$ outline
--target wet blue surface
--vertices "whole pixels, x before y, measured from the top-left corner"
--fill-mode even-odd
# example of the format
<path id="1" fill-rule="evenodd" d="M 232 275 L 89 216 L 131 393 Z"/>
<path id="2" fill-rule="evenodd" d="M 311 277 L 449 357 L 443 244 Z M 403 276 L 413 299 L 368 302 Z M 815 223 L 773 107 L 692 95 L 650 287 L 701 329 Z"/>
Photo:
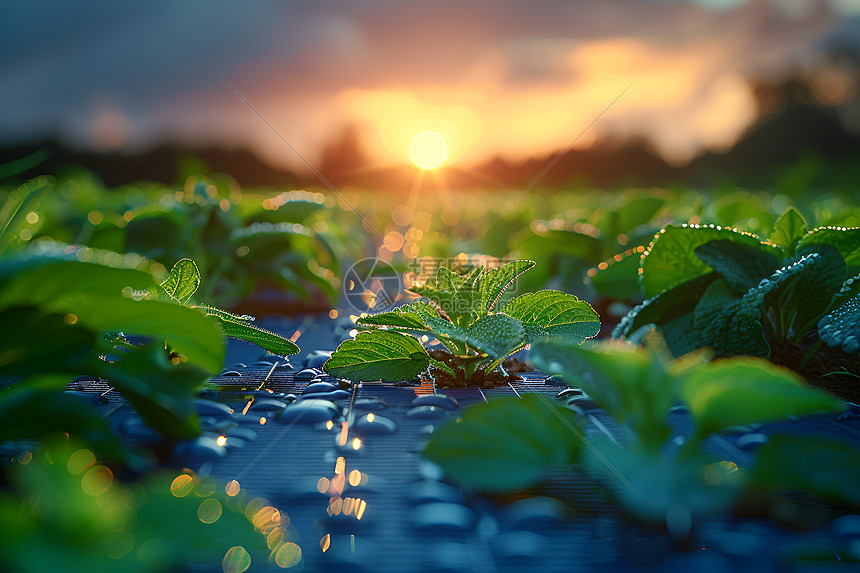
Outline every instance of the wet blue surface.
<path id="1" fill-rule="evenodd" d="M 281 361 L 243 343 L 231 343 L 227 371 L 212 381 L 215 385 L 197 403 L 204 435 L 173 446 L 178 462 L 204 475 L 214 476 L 222 488 L 233 479 L 241 484 L 240 503 L 259 497 L 278 508 L 303 553 L 303 563 L 293 570 L 316 571 L 428 572 L 447 571 L 506 572 L 532 570 L 545 572 L 566 571 L 815 571 L 828 563 L 785 565 L 806 548 L 819 559 L 837 559 L 837 550 L 860 543 L 860 516 L 846 515 L 826 526 L 800 531 L 763 520 L 720 515 L 697 523 L 692 538 L 678 543 L 663 529 L 646 528 L 626 518 L 601 488 L 574 467 L 556 468 L 541 486 L 511 496 L 488 498 L 446 482 L 439 467 L 420 457 L 424 445 L 440 425 L 456 419 L 471 405 L 532 392 L 543 393 L 576 411 L 586 425 L 586 440 L 610 435 L 624 444 L 625 433 L 579 390 L 547 382 L 543 374 L 526 374 L 523 381 L 490 390 L 450 389 L 433 396 L 431 387 L 370 383 L 345 391 L 339 382 L 317 371 L 297 382 L 296 375 L 305 368 L 304 353 L 291 359 L 291 368 L 272 368 Z M 860 444 L 860 417 L 854 411 L 753 428 L 708 440 L 705 447 L 720 458 L 744 464 L 772 432 L 786 432 L 847 437 Z M 147 444 L 155 438 L 127 406 L 111 418 L 130 443 Z M 670 421 L 680 444 L 692 428 L 685 408 L 675 408 Z M 250 571 L 278 569 L 271 564 L 255 562 Z M 122 403 L 115 393 L 107 394 L 108 408 Z M 91 394 L 106 390 L 97 382 L 85 389 Z M 302 334 L 303 349 L 315 338 Z M 319 366 L 322 352 L 308 356 Z M 220 435 L 227 438 L 223 447 L 215 441 Z"/>

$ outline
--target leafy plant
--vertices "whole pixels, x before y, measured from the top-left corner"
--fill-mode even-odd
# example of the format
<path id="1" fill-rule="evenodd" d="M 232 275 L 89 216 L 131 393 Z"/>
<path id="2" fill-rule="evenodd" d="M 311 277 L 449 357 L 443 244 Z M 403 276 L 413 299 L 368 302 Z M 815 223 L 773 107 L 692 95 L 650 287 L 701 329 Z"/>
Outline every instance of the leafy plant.
<path id="1" fill-rule="evenodd" d="M 109 467 L 98 462 L 96 454 L 79 441 L 63 439 L 46 443 L 34 452 L 18 457 L 6 470 L 9 488 L 0 493 L 0 525 L 5 533 L 4 569 L 11 572 L 52 571 L 85 572 L 94 570 L 120 573 L 183 570 L 189 566 L 204 565 L 211 570 L 217 567 L 231 547 L 240 547 L 246 559 L 266 559 L 267 551 L 264 536 L 256 533 L 250 521 L 255 514 L 243 515 L 243 507 L 216 490 L 214 478 L 202 478 L 190 472 L 177 475 L 164 472 L 151 475 L 137 483 L 129 485 L 121 483 Z"/>
<path id="2" fill-rule="evenodd" d="M 583 445 L 578 422 L 573 411 L 554 404 L 550 399 L 538 394 L 525 394 L 521 399 L 507 398 L 494 400 L 480 408 L 468 408 L 459 423 L 443 425 L 436 433 L 424 453 L 426 457 L 442 464 L 449 478 L 469 483 L 480 491 L 495 492 L 514 491 L 528 487 L 540 481 L 550 468 L 571 464 L 579 459 Z"/>
<path id="3" fill-rule="evenodd" d="M 253 343 L 277 355 L 288 356 L 298 353 L 300 349 L 290 340 L 255 324 L 254 318 L 246 315 L 242 316 L 205 304 L 192 304 L 192 298 L 200 285 L 201 279 L 199 270 L 193 260 L 185 258 L 176 263 L 168 276 L 155 291 L 157 298 L 170 301 L 199 310 L 216 322 L 225 335 Z"/>
<path id="4" fill-rule="evenodd" d="M 634 295 L 636 271 L 635 262 L 623 260 L 631 253 L 637 253 L 639 247 L 645 245 L 661 224 L 653 221 L 667 204 L 666 198 L 650 190 L 646 192 L 630 192 L 609 200 L 602 193 L 592 209 L 583 209 L 580 217 L 554 218 L 548 221 L 537 219 L 532 221 L 529 227 L 512 236 L 510 246 L 523 257 L 540 261 L 543 267 L 526 279 L 528 286 L 538 287 L 556 280 L 562 284 L 572 281 L 579 281 L 583 270 L 588 267 L 605 267 L 605 261 L 620 249 L 626 249 L 626 255 L 619 255 L 610 260 L 613 269 L 596 276 L 589 272 L 594 287 L 601 294 L 619 298 Z"/>
<path id="5" fill-rule="evenodd" d="M 43 439 L 64 431 L 84 438 L 104 454 L 133 466 L 139 461 L 133 453 L 123 450 L 91 405 L 61 391 L 77 374 L 107 379 L 131 404 L 149 425 L 167 437 L 177 439 L 197 436 L 199 429 L 193 399 L 209 378 L 223 366 L 224 348 L 222 333 L 254 342 L 275 353 L 292 354 L 299 350 L 292 342 L 253 324 L 250 320 L 210 307 L 190 307 L 191 301 L 200 279 L 196 266 L 188 259 L 179 262 L 164 282 L 156 283 L 149 272 L 129 267 L 122 256 L 115 253 L 69 248 L 65 251 L 32 249 L 22 254 L 4 258 L 0 264 L 0 367 L 5 375 L 0 383 L 0 439 Z M 43 417 L 34 417 L 32 412 L 53 412 Z"/>
<path id="6" fill-rule="evenodd" d="M 641 285 L 647 299 L 628 314 L 615 329 L 613 336 L 635 337 L 635 332 L 649 324 L 658 325 L 675 356 L 703 347 L 712 347 L 717 356 L 747 355 L 770 357 L 775 345 L 803 346 L 805 340 L 817 327 L 819 336 L 809 349 L 802 365 L 818 350 L 823 341 L 852 353 L 860 352 L 853 321 L 860 300 L 860 281 L 856 280 L 860 267 L 860 228 L 828 227 L 807 231 L 806 223 L 796 211 L 790 209 L 779 217 L 768 241 L 735 229 L 699 225 L 667 226 L 658 234 L 641 259 Z"/>
<path id="7" fill-rule="evenodd" d="M 548 339 L 532 345 L 532 360 L 545 372 L 561 376 L 567 383 L 581 388 L 621 426 L 618 443 L 605 437 L 588 437 L 579 417 L 539 395 L 500 399 L 469 408 L 459 423 L 442 426 L 425 450 L 425 456 L 443 466 L 449 476 L 489 492 L 513 491 L 539 483 L 552 466 L 577 463 L 588 474 L 607 484 L 631 513 L 649 522 L 664 522 L 674 506 L 695 514 L 725 509 L 736 499 L 746 481 L 735 463 L 705 454 L 701 444 L 714 434 L 742 425 L 841 409 L 839 401 L 805 385 L 797 375 L 757 357 L 740 357 L 707 363 L 708 353 L 702 352 L 671 361 L 651 338 L 647 349 L 619 341 L 597 342 L 586 348 L 562 339 Z M 682 448 L 672 444 L 669 414 L 679 401 L 686 405 L 695 429 L 685 437 Z M 811 492 L 821 494 L 821 486 Z"/>
<path id="8" fill-rule="evenodd" d="M 411 335 L 426 335 L 435 337 L 455 356 L 461 382 L 468 384 L 478 372 L 490 373 L 499 366 L 506 357 L 533 342 L 552 336 L 562 336 L 577 345 L 598 333 L 599 317 L 589 304 L 570 294 L 549 290 L 527 293 L 513 298 L 494 312 L 506 291 L 519 276 L 534 266 L 533 261 L 515 261 L 490 270 L 480 266 L 461 276 L 445 267 L 440 267 L 433 285 L 414 285 L 409 289 L 424 298 L 390 311 L 360 318 L 356 323 L 367 330 L 341 344 L 324 366 L 329 374 L 354 381 L 369 380 L 398 381 L 411 379 L 431 366 L 457 377 L 451 366 L 430 356 L 421 343 Z"/>

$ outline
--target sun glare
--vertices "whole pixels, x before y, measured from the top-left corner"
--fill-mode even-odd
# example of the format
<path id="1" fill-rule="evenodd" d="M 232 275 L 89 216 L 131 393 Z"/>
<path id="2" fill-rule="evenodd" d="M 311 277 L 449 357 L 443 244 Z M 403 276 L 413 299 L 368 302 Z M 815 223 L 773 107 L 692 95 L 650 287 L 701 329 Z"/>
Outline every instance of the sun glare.
<path id="1" fill-rule="evenodd" d="M 424 131 L 415 136 L 409 146 L 409 155 L 412 162 L 421 169 L 429 170 L 437 168 L 442 165 L 448 156 L 448 143 L 445 137 L 437 131 Z"/>

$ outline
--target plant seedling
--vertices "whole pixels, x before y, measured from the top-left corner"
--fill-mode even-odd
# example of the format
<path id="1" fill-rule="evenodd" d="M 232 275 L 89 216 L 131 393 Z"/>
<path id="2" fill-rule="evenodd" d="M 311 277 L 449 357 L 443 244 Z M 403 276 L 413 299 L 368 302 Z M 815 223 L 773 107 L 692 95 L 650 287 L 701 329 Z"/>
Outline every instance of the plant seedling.
<path id="1" fill-rule="evenodd" d="M 199 310 L 216 322 L 224 334 L 231 337 L 253 343 L 272 353 L 282 356 L 289 356 L 299 352 L 299 347 L 284 337 L 254 324 L 254 318 L 246 315 L 240 316 L 206 304 L 192 304 L 191 300 L 201 282 L 199 270 L 193 260 L 186 258 L 176 263 L 168 276 L 156 290 L 155 297 L 161 300 L 171 301 Z"/>
<path id="2" fill-rule="evenodd" d="M 537 342 L 532 348 L 532 359 L 545 373 L 559 375 L 566 383 L 582 389 L 618 423 L 619 442 L 602 437 L 588 439 L 580 417 L 545 396 L 524 394 L 522 398 L 504 397 L 470 407 L 459 421 L 441 426 L 423 454 L 442 466 L 449 478 L 468 483 L 478 490 L 499 493 L 519 490 L 540 483 L 554 467 L 580 463 L 570 471 L 583 471 L 605 483 L 629 512 L 650 523 L 663 523 L 674 506 L 684 507 L 694 515 L 727 509 L 737 498 L 744 483 L 744 471 L 731 461 L 718 460 L 701 448 L 712 435 L 744 425 L 843 409 L 841 403 L 830 395 L 806 386 L 797 375 L 758 357 L 740 357 L 707 363 L 708 351 L 701 351 L 672 361 L 660 339 L 649 337 L 647 348 L 620 341 L 599 341 L 582 346 L 557 338 Z M 693 428 L 680 447 L 673 446 L 670 412 L 680 401 L 687 407 Z M 857 494 L 846 497 L 846 488 L 817 484 L 810 492 L 853 504 Z M 798 464 L 792 460 L 773 459 L 767 461 L 770 470 Z M 795 478 L 800 482 L 818 471 L 810 465 Z M 784 476 L 764 484 L 779 490 Z M 838 460 L 846 459 L 845 452 L 836 452 Z"/>
<path id="3" fill-rule="evenodd" d="M 494 313 L 505 292 L 516 279 L 535 265 L 532 261 L 519 260 L 488 270 L 479 265 L 463 276 L 441 266 L 432 285 L 413 285 L 410 290 L 424 298 L 390 311 L 361 318 L 356 323 L 367 330 L 341 344 L 323 367 L 330 375 L 355 381 L 380 380 L 390 382 L 412 379 L 432 366 L 464 386 L 477 378 L 476 373 L 490 373 L 500 366 L 505 358 L 533 342 L 550 337 L 562 337 L 577 345 L 596 335 L 600 328 L 599 317 L 589 304 L 573 295 L 553 290 L 543 290 L 514 297 Z M 415 336 L 435 337 L 455 357 L 447 364 L 431 356 Z"/>
<path id="4" fill-rule="evenodd" d="M 817 326 L 817 335 L 797 368 L 802 368 L 824 343 L 850 354 L 860 354 L 860 332 L 857 327 L 860 303 L 860 228 L 824 227 L 808 231 L 802 216 L 790 208 L 778 218 L 768 241 L 735 229 L 698 225 L 668 226 L 660 231 L 642 257 L 640 280 L 646 299 L 623 319 L 612 334 L 617 337 L 636 338 L 636 331 L 650 324 L 658 325 L 673 353 L 678 356 L 702 347 L 712 347 L 717 356 L 747 355 L 769 357 L 776 345 L 800 347 Z"/>
<path id="5" fill-rule="evenodd" d="M 120 459 L 125 454 L 104 423 L 87 404 L 62 392 L 73 376 L 83 374 L 110 380 L 150 426 L 168 438 L 187 439 L 200 434 L 193 399 L 212 374 L 223 368 L 224 348 L 222 333 L 253 342 L 279 355 L 292 354 L 299 350 L 291 341 L 254 325 L 250 320 L 210 307 L 191 307 L 190 302 L 201 280 L 195 264 L 186 258 L 178 263 L 164 282 L 157 284 L 150 273 L 120 265 L 121 255 L 102 251 L 91 251 L 94 260 L 85 263 L 58 252 L 37 254 L 32 252 L 5 258 L 0 266 L 0 363 L 4 376 L 0 380 L 0 440 L 45 437 L 66 431 L 81 436 L 104 453 Z M 56 412 L 56 416 L 33 418 L 30 411 Z M 145 343 L 127 338 L 123 332 L 145 338 Z"/>

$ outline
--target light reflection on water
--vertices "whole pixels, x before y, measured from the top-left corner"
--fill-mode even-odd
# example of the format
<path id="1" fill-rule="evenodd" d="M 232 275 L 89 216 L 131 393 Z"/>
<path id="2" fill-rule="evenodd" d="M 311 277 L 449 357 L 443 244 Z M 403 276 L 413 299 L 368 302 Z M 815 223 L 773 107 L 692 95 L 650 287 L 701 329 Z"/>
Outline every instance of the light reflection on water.
<path id="1" fill-rule="evenodd" d="M 269 550 L 269 562 L 281 568 L 291 568 L 301 563 L 303 558 L 302 549 L 296 542 L 295 533 L 290 530 L 290 517 L 261 497 L 254 497 L 245 504 L 246 490 L 242 489 L 238 481 L 234 479 L 226 484 L 225 489 L 227 494 L 226 503 L 232 508 L 244 513 L 245 517 L 250 521 L 256 530 L 264 536 Z M 251 561 L 250 555 L 241 545 L 229 549 L 222 563 L 223 573 L 242 573 L 250 567 Z M 202 502 L 198 512 L 199 519 L 205 523 L 213 523 L 221 516 L 222 508 L 220 503 L 213 498 L 207 498 Z"/>
<path id="2" fill-rule="evenodd" d="M 330 477 L 326 476 L 320 477 L 317 482 L 317 490 L 328 498 L 325 511 L 329 518 L 341 520 L 355 520 L 354 523 L 361 521 L 366 512 L 368 504 L 366 500 L 360 497 L 348 495 L 342 495 L 347 487 L 355 488 L 365 485 L 368 480 L 368 475 L 353 467 L 349 467 L 345 456 L 338 456 L 335 462 L 334 475 Z M 354 451 L 362 447 L 362 441 L 356 436 L 350 441 L 348 437 L 348 423 L 343 421 L 337 442 L 342 446 L 349 443 Z M 320 540 L 320 549 L 322 553 L 328 552 L 334 542 L 340 542 L 332 539 L 332 534 L 327 532 Z M 349 539 L 349 551 L 354 552 L 356 543 L 355 534 L 350 534 Z M 333 429 L 334 423 L 330 421 L 325 425 L 328 430 Z M 375 417 L 374 413 L 369 413 L 366 418 L 372 422 Z"/>

